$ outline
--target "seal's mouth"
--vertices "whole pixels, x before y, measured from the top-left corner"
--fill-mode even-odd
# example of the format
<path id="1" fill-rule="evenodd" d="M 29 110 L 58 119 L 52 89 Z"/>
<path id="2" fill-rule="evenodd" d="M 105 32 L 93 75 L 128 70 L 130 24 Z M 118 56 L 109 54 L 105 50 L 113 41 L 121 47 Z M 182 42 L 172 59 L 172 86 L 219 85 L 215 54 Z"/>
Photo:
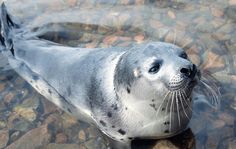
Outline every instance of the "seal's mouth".
<path id="1" fill-rule="evenodd" d="M 182 74 L 178 74 L 176 75 L 172 78 L 170 80 L 167 86 L 168 90 L 171 91 L 176 91 L 181 90 L 187 87 L 189 88 L 193 88 L 198 82 L 198 81 L 200 78 L 200 71 L 198 70 L 197 69 L 195 65 L 193 65 L 193 67 L 190 71 L 184 70 L 182 70 L 183 73 Z"/>

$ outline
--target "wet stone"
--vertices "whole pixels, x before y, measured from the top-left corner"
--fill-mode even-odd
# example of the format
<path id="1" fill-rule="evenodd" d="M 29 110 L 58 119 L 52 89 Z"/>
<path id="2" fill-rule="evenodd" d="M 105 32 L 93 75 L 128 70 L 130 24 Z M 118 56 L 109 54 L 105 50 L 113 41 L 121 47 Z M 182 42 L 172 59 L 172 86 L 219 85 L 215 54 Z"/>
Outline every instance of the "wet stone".
<path id="1" fill-rule="evenodd" d="M 1 121 L 0 119 L 0 129 L 7 127 L 6 126 L 6 125 L 5 121 Z"/>
<path id="2" fill-rule="evenodd" d="M 10 104 L 12 101 L 13 103 L 14 95 L 15 97 L 14 93 L 11 92 L 9 93 L 6 95 L 5 94 L 4 101 L 5 103 Z"/>
<path id="3" fill-rule="evenodd" d="M 171 142 L 167 140 L 162 140 L 158 141 L 152 149 L 180 149 L 176 146 Z"/>
<path id="4" fill-rule="evenodd" d="M 67 136 L 66 135 L 62 133 L 58 133 L 56 136 L 56 138 L 55 142 L 61 144 L 68 142 L 67 141 Z"/>
<path id="5" fill-rule="evenodd" d="M 48 144 L 51 138 L 51 134 L 48 128 L 48 125 L 43 125 L 39 127 L 31 130 L 29 131 L 18 139 L 18 140 L 12 143 L 8 146 L 8 149 L 23 148 L 45 148 L 43 147 L 47 145 L 45 144 Z"/>
<path id="6" fill-rule="evenodd" d="M 5 84 L 4 83 L 0 83 L 0 92 L 2 92 L 5 88 Z"/>
<path id="7" fill-rule="evenodd" d="M 19 138 L 21 134 L 20 131 L 15 131 L 15 132 L 11 134 L 10 138 L 10 142 L 14 142 L 15 141 Z"/>
<path id="8" fill-rule="evenodd" d="M 37 114 L 31 107 L 27 108 L 19 106 L 18 106 L 14 108 L 14 112 L 16 112 L 16 114 L 20 115 L 22 117 L 31 122 L 35 120 L 36 120 Z"/>
<path id="9" fill-rule="evenodd" d="M 0 148 L 4 148 L 7 144 L 9 140 L 9 134 L 8 130 L 0 130 Z"/>
<path id="10" fill-rule="evenodd" d="M 16 113 L 11 113 L 10 117 L 8 118 L 8 122 L 7 124 L 8 128 L 15 130 L 20 130 L 18 131 L 26 132 L 28 130 L 33 128 L 34 126 L 34 124 L 21 117 L 20 116 L 15 114 Z"/>
<path id="11" fill-rule="evenodd" d="M 81 149 L 79 145 L 77 144 L 61 144 L 51 143 L 47 145 L 46 149 Z"/>
<path id="12" fill-rule="evenodd" d="M 70 114 L 64 113 L 61 115 L 63 126 L 64 128 L 68 128 L 73 126 L 74 125 L 78 124 L 78 122 L 76 118 L 69 115 Z"/>
<path id="13" fill-rule="evenodd" d="M 82 142 L 86 140 L 86 135 L 84 131 L 85 130 L 80 130 L 78 136 L 80 142 Z"/>

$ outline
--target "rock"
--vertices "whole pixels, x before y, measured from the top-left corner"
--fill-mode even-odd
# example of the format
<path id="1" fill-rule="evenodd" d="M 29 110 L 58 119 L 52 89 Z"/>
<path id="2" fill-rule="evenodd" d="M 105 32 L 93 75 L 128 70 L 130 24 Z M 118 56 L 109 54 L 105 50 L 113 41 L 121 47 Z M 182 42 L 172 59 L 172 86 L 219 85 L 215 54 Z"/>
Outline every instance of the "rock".
<path id="1" fill-rule="evenodd" d="M 1 121 L 0 119 L 0 129 L 7 127 L 6 126 L 6 125 L 5 121 Z"/>
<path id="2" fill-rule="evenodd" d="M 212 125 L 211 129 L 215 130 L 216 129 L 221 128 L 225 126 L 225 122 L 223 120 L 217 119 L 218 120 L 214 120 L 212 121 Z"/>
<path id="3" fill-rule="evenodd" d="M 154 20 L 150 20 L 149 22 L 151 27 L 154 29 L 158 29 L 164 27 L 163 23 L 159 22 L 161 21 Z"/>
<path id="4" fill-rule="evenodd" d="M 158 141 L 152 149 L 180 149 L 176 146 L 171 142 L 167 140 L 162 140 Z"/>
<path id="5" fill-rule="evenodd" d="M 211 51 L 210 51 L 205 54 L 207 54 L 206 63 L 205 61 L 203 69 L 205 70 L 205 69 L 209 70 L 210 69 L 218 69 L 216 70 L 221 69 L 223 69 L 225 66 L 225 60 L 223 58 L 216 54 Z"/>
<path id="6" fill-rule="evenodd" d="M 43 125 L 39 127 L 31 130 L 25 134 L 16 141 L 10 144 L 7 148 L 9 149 L 24 148 L 24 149 L 43 148 L 48 144 L 51 138 L 51 134 L 48 128 L 48 125 Z"/>
<path id="7" fill-rule="evenodd" d="M 4 99 L 3 99 L 6 104 L 10 104 L 12 101 L 13 103 L 13 101 L 15 94 L 12 92 L 10 92 L 6 95 L 5 95 Z"/>
<path id="8" fill-rule="evenodd" d="M 75 7 L 77 3 L 77 0 L 66 0 L 66 1 L 70 7 Z"/>
<path id="9" fill-rule="evenodd" d="M 46 149 L 83 149 L 81 148 L 80 147 L 78 144 L 61 144 L 51 143 L 47 145 Z"/>
<path id="10" fill-rule="evenodd" d="M 89 149 L 99 149 L 97 148 L 102 149 L 106 149 L 106 147 L 104 143 L 104 140 L 101 138 L 99 137 L 95 139 L 91 139 L 85 142 L 84 143 L 85 147 Z"/>
<path id="11" fill-rule="evenodd" d="M 10 138 L 11 142 L 13 142 L 17 140 L 20 136 L 21 135 L 20 131 L 15 131 L 15 132 L 11 134 Z"/>
<path id="12" fill-rule="evenodd" d="M 211 8 L 211 12 L 214 17 L 222 17 L 224 15 L 224 11 L 219 8 Z"/>
<path id="13" fill-rule="evenodd" d="M 176 16 L 174 12 L 170 10 L 167 12 L 167 13 L 170 18 L 172 19 L 176 19 Z"/>
<path id="14" fill-rule="evenodd" d="M 56 138 L 55 142 L 59 144 L 63 144 L 67 142 L 67 136 L 66 135 L 62 133 L 58 133 L 56 136 Z"/>
<path id="15" fill-rule="evenodd" d="M 104 38 L 103 43 L 108 45 L 112 45 L 114 42 L 118 40 L 118 37 L 113 35 L 109 36 L 108 36 Z"/>
<path id="16" fill-rule="evenodd" d="M 7 130 L 0 130 L 0 148 L 4 148 L 7 144 L 9 140 L 9 131 Z"/>
<path id="17" fill-rule="evenodd" d="M 64 128 L 68 128 L 76 124 L 78 124 L 78 123 L 77 119 L 73 117 L 66 113 L 63 113 L 63 115 L 61 115 L 63 126 Z"/>
<path id="18" fill-rule="evenodd" d="M 42 114 L 46 115 L 50 114 L 54 112 L 59 111 L 59 108 L 54 104 L 48 100 L 44 98 L 42 99 L 43 109 L 44 113 Z"/>
<path id="19" fill-rule="evenodd" d="M 31 123 L 25 119 L 21 117 L 13 112 L 13 114 L 12 112 L 10 116 L 9 116 L 7 125 L 9 129 L 18 130 L 24 132 L 28 131 L 28 130 L 33 128 L 33 123 Z"/>
<path id="20" fill-rule="evenodd" d="M 143 34 L 138 34 L 140 35 L 136 35 L 134 38 L 134 40 L 138 43 L 142 43 L 143 42 L 145 37 L 144 36 Z"/>
<path id="21" fill-rule="evenodd" d="M 223 113 L 219 113 L 219 118 L 223 121 L 228 125 L 233 125 L 234 121 L 234 116 L 231 115 L 225 112 Z"/>
<path id="22" fill-rule="evenodd" d="M 86 140 L 86 136 L 84 130 L 80 130 L 78 136 L 80 142 L 82 142 Z"/>
<path id="23" fill-rule="evenodd" d="M 231 19 L 235 21 L 236 21 L 236 5 L 231 5 L 233 6 L 230 6 L 227 8 L 225 13 L 226 15 L 227 16 Z"/>
<path id="24" fill-rule="evenodd" d="M 31 108 L 33 107 L 28 107 L 28 108 L 20 106 L 16 106 L 14 109 L 14 113 L 15 112 L 22 117 L 31 122 L 34 122 L 32 121 L 36 120 L 37 115 L 36 112 Z"/>
<path id="25" fill-rule="evenodd" d="M 0 92 L 2 92 L 5 88 L 5 84 L 4 83 L 0 83 Z"/>
<path id="26" fill-rule="evenodd" d="M 228 1 L 229 5 L 236 5 L 236 0 L 230 0 Z"/>

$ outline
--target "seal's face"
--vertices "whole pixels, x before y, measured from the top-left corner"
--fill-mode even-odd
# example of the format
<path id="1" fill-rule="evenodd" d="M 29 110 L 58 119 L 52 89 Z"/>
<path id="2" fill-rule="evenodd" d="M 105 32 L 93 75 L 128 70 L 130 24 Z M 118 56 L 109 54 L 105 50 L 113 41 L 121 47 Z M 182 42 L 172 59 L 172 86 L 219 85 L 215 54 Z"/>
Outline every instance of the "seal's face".
<path id="1" fill-rule="evenodd" d="M 121 77 L 116 84 L 119 86 L 118 95 L 119 97 L 123 98 L 122 101 L 126 107 L 130 108 L 132 112 L 140 114 L 139 117 L 140 128 L 135 128 L 138 132 L 136 137 L 148 138 L 157 137 L 159 138 L 173 135 L 183 130 L 187 125 L 191 117 L 192 109 L 191 93 L 198 80 L 198 76 L 196 75 L 198 71 L 196 67 L 188 58 L 183 49 L 171 44 L 158 42 L 159 43 L 151 43 L 131 50 L 120 62 L 122 66 L 119 71 Z"/>

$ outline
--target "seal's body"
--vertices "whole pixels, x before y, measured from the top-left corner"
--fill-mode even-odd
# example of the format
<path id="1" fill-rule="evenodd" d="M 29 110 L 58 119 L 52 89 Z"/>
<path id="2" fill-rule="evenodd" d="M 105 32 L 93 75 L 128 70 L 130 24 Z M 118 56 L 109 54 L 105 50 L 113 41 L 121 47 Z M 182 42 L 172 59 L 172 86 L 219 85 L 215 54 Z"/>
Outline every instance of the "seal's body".
<path id="1" fill-rule="evenodd" d="M 31 36 L 31 34 L 25 32 L 10 20 L 10 18 L 7 14 L 4 5 L 2 5 L 1 12 L 1 25 L 2 35 L 0 39 L 3 46 L 2 51 L 8 58 L 12 67 L 40 93 L 61 108 L 82 120 L 95 124 L 107 135 L 115 140 L 123 142 L 129 142 L 133 139 L 138 138 L 162 138 L 172 136 L 184 130 L 186 127 L 191 117 L 191 93 L 193 88 L 198 80 L 196 66 L 189 61 L 184 51 L 180 48 L 171 44 L 159 42 L 152 42 L 125 48 L 88 49 L 67 47 Z"/>

